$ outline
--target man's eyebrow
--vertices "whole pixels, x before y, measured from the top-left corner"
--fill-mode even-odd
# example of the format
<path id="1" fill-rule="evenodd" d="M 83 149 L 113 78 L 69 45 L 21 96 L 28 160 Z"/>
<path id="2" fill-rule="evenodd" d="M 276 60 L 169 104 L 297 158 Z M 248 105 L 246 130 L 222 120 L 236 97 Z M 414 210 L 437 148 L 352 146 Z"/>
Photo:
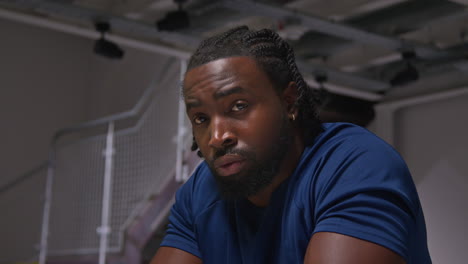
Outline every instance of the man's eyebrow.
<path id="1" fill-rule="evenodd" d="M 213 94 L 213 98 L 216 100 L 220 99 L 220 98 L 228 96 L 232 94 L 241 93 L 245 93 L 246 91 L 245 89 L 239 86 L 235 86 L 235 87 L 223 89 L 217 91 Z M 198 99 L 188 96 L 186 98 L 186 107 L 187 111 L 193 108 L 202 106 L 202 104 Z"/>
<path id="2" fill-rule="evenodd" d="M 213 96 L 214 100 L 215 98 L 216 100 L 226 96 L 228 96 L 232 94 L 239 93 L 244 93 L 245 91 L 246 90 L 239 86 L 236 86 L 231 88 L 225 89 L 224 89 L 216 91 L 214 95 Z"/>
<path id="3" fill-rule="evenodd" d="M 187 111 L 191 109 L 192 108 L 196 107 L 200 107 L 202 105 L 200 101 L 196 99 L 191 99 L 193 98 L 189 99 L 190 100 L 192 100 L 187 102 L 186 103 L 186 107 Z"/>

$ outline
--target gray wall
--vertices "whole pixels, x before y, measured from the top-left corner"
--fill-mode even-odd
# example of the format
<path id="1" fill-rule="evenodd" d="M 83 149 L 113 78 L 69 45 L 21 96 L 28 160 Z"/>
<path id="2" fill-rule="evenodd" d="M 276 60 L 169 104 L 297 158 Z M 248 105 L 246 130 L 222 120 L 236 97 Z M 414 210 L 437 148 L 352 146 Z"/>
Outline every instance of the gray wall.
<path id="1" fill-rule="evenodd" d="M 85 101 L 86 89 L 91 83 L 89 69 L 92 57 L 88 55 L 92 43 L 87 40 L 71 36 L 7 21 L 0 19 L 0 31 L 3 37 L 0 43 L 0 86 L 0 120 L 2 128 L 0 132 L 1 147 L 0 152 L 0 184 L 1 184 L 36 165 L 47 157 L 47 148 L 53 132 L 60 128 L 85 120 Z"/>
<path id="2" fill-rule="evenodd" d="M 151 80 L 166 67 L 170 57 L 140 51 L 124 47 L 126 53 L 123 60 L 110 60 L 96 55 L 92 52 L 93 40 L 86 39 L 58 32 L 4 20 L 0 20 L 0 30 L 5 37 L 0 43 L 0 72 L 1 78 L 0 101 L 0 118 L 2 126 L 0 137 L 2 141 L 0 171 L 0 184 L 5 182 L 46 159 L 48 146 L 53 133 L 61 128 L 131 109 L 149 85 Z M 178 75 L 172 76 L 178 80 Z"/>
<path id="3" fill-rule="evenodd" d="M 0 119 L 2 127 L 0 131 L 0 184 L 3 184 L 47 158 L 48 145 L 53 132 L 63 127 L 129 109 L 133 106 L 154 75 L 161 70 L 162 61 L 168 61 L 166 57 L 125 48 L 126 52 L 125 59 L 121 61 L 113 61 L 98 57 L 91 52 L 93 41 L 66 34 L 24 25 L 0 19 L 0 31 L 4 37 L 0 43 Z M 426 215 L 430 249 L 435 263 L 464 263 L 468 255 L 468 234 L 464 225 L 468 220 L 466 207 L 468 184 L 467 149 L 468 122 L 464 121 L 468 112 L 468 96 L 443 101 L 403 108 L 395 114 L 395 145 L 406 160 L 415 178 Z M 466 83 L 466 75 L 458 73 L 449 73 L 444 76 L 434 77 L 426 83 L 418 83 L 412 90 L 405 87 L 396 90 L 388 96 L 398 99 L 419 94 L 429 88 L 435 91 Z M 24 189 L 17 196 L 2 200 L 9 203 L 30 197 L 38 200 L 43 187 L 37 182 Z M 25 228 L 14 227 L 7 236 L 12 236 Z M 13 237 L 8 241 L 25 245 L 24 240 Z M 0 225 L 7 224 L 2 216 Z M 28 218 L 28 212 L 21 217 Z M 27 246 L 32 249 L 32 244 Z"/>
<path id="4" fill-rule="evenodd" d="M 53 133 L 60 128 L 85 120 L 85 102 L 86 90 L 91 83 L 89 68 L 92 57 L 88 55 L 92 43 L 87 40 L 0 19 L 0 31 L 3 37 L 0 43 L 0 120 L 2 128 L 0 132 L 0 182 L 1 186 L 45 160 Z M 44 189 L 45 170 L 33 178 L 19 185 L 15 189 L 0 195 L 0 228 L 2 235 L 0 239 L 0 262 L 11 260 L 27 260 L 37 254 L 35 247 L 39 241 L 43 193 Z"/>
<path id="5" fill-rule="evenodd" d="M 85 121 L 128 110 L 133 107 L 152 80 L 162 73 L 174 58 L 140 51 L 125 47 L 126 54 L 123 60 L 111 60 L 97 56 L 92 51 L 94 41 L 59 32 L 0 19 L 0 31 L 3 37 L 0 46 L 0 119 L 2 128 L 0 132 L 0 187 L 41 162 L 46 160 L 52 135 L 59 129 Z M 38 253 L 34 248 L 39 240 L 39 234 L 44 186 L 45 172 L 37 177 L 0 196 L 0 232 L 2 236 L 0 240 L 0 262 L 10 259 L 26 260 Z M 179 76 L 177 63 L 172 63 L 167 75 L 161 78 L 164 97 L 172 89 L 177 89 Z M 168 118 L 174 119 L 174 111 L 165 114 L 161 111 L 161 124 Z M 164 147 L 174 147 L 173 142 L 166 140 Z M 161 103 L 176 106 L 175 102 L 160 100 Z M 174 134 L 173 128 L 169 133 Z"/>
<path id="6" fill-rule="evenodd" d="M 468 80 L 464 72 L 447 72 L 427 77 L 404 87 L 398 87 L 390 91 L 386 97 L 388 101 L 378 104 L 376 108 L 376 119 L 372 127 L 375 132 L 395 147 L 407 162 L 418 190 L 425 216 L 427 228 L 429 248 L 434 264 L 442 263 L 459 264 L 465 263 L 468 256 L 468 232 L 465 225 L 468 221 L 468 211 L 466 207 L 468 200 L 468 137 L 468 124 L 466 116 L 468 115 Z"/>
<path id="7" fill-rule="evenodd" d="M 468 93 L 461 96 L 405 107 L 395 113 L 395 145 L 407 162 L 409 166 L 416 183 L 425 215 L 428 233 L 428 244 L 434 263 L 464 264 L 468 258 L 468 230 L 465 225 L 468 221 L 468 212 L 467 208 L 468 196 Z"/>
<path id="8" fill-rule="evenodd" d="M 175 85 L 175 87 L 159 87 L 157 90 L 178 88 L 179 72 L 168 71 L 169 76 L 158 76 L 169 67 L 179 67 L 177 63 L 173 63 L 175 58 L 166 56 L 159 54 L 150 53 L 133 49 L 127 47 L 123 47 L 126 53 L 123 60 L 119 61 L 110 60 L 101 56 L 97 56 L 90 52 L 91 48 L 87 51 L 91 58 L 90 71 L 90 78 L 92 81 L 86 92 L 86 119 L 91 120 L 126 110 L 131 109 L 141 96 L 143 92 L 150 84 L 153 79 L 157 78 L 156 85 L 162 84 L 167 85 L 168 83 L 161 82 L 167 78 L 174 80 L 168 84 Z"/>

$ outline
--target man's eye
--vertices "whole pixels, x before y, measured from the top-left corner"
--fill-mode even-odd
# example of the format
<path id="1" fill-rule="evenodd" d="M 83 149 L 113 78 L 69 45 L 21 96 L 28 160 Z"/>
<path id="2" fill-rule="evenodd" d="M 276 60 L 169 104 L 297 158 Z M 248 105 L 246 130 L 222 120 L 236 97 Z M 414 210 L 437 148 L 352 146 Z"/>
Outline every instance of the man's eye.
<path id="1" fill-rule="evenodd" d="M 206 121 L 206 118 L 202 116 L 196 116 L 193 120 L 194 123 L 197 124 L 201 124 Z"/>
<path id="2" fill-rule="evenodd" d="M 248 104 L 243 102 L 239 102 L 235 104 L 234 105 L 231 110 L 235 112 L 240 111 L 248 107 Z"/>

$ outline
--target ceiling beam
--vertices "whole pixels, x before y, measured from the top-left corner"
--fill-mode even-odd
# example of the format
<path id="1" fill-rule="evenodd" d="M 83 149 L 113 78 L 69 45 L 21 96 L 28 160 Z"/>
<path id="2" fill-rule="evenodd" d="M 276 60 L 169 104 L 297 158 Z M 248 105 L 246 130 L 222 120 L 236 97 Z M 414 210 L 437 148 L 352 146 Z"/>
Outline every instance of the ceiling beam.
<path id="1" fill-rule="evenodd" d="M 362 91 L 351 88 L 347 86 L 336 85 L 331 83 L 327 83 L 321 84 L 316 81 L 316 80 L 309 78 L 306 77 L 305 80 L 308 84 L 310 86 L 314 88 L 322 87 L 327 91 L 336 94 L 355 98 L 372 102 L 377 102 L 382 100 L 383 96 L 383 95 L 370 92 Z"/>
<path id="2" fill-rule="evenodd" d="M 385 82 L 371 79 L 370 78 L 362 77 L 356 74 L 347 73 L 327 66 L 304 62 L 299 59 L 296 59 L 296 62 L 301 71 L 305 75 L 309 75 L 315 77 L 319 75 L 325 75 L 327 78 L 327 82 L 331 82 L 342 86 L 351 87 L 361 91 L 380 93 L 384 92 L 390 88 L 390 84 Z"/>
<path id="3" fill-rule="evenodd" d="M 229 8 L 238 10 L 244 12 L 250 13 L 257 16 L 262 15 L 279 19 L 283 19 L 287 17 L 293 17 L 300 20 L 302 24 L 315 31 L 342 38 L 359 42 L 373 43 L 373 44 L 389 48 L 390 50 L 401 49 L 403 44 L 401 40 L 397 40 L 367 32 L 362 30 L 330 21 L 325 20 L 321 18 L 310 15 L 301 14 L 301 13 L 283 8 L 276 7 L 261 3 L 242 0 L 225 0 L 224 5 Z"/>
<path id="4" fill-rule="evenodd" d="M 114 29 L 112 33 L 106 35 L 106 37 L 122 45 L 153 52 L 168 54 L 186 60 L 201 40 L 195 37 L 191 37 L 185 34 L 173 32 L 159 32 L 154 26 L 107 14 L 103 14 L 97 11 L 83 8 L 72 5 L 67 5 L 56 2 L 44 1 L 34 1 L 34 6 L 28 5 L 25 6 L 23 1 L 8 1 L 10 5 L 17 8 L 19 7 L 26 12 L 31 12 L 33 7 L 36 12 L 39 10 L 44 13 L 62 16 L 72 18 L 76 21 L 85 22 L 91 24 L 97 18 L 106 18 L 111 24 Z M 391 86 L 388 83 L 359 76 L 351 73 L 347 73 L 322 65 L 304 62 L 297 58 L 299 69 L 306 75 L 326 74 L 329 83 L 333 83 L 344 86 L 357 90 L 369 92 L 382 92 L 386 90 Z M 37 26 L 46 27 L 51 29 L 82 36 L 88 38 L 97 39 L 100 33 L 92 29 L 53 20 L 50 18 L 44 18 L 0 9 L 0 17 Z M 152 37 L 156 40 L 162 41 L 164 43 L 156 43 L 149 41 L 138 40 L 134 37 L 127 37 L 132 35 L 147 38 Z M 125 32 L 128 36 L 120 34 Z M 13 3 L 18 3 L 17 7 Z M 5 1 L 0 0 L 0 3 Z"/>
<path id="5" fill-rule="evenodd" d="M 357 42 L 379 46 L 395 51 L 403 51 L 409 49 L 413 49 L 421 57 L 434 59 L 449 56 L 449 53 L 430 45 L 415 43 L 389 36 L 385 36 L 340 23 L 327 20 L 307 14 L 301 14 L 300 12 L 256 2 L 245 0 L 224 0 L 223 3 L 226 7 L 255 15 L 257 16 L 262 15 L 274 18 L 281 19 L 288 17 L 293 17 L 300 20 L 302 24 L 308 27 L 312 30 L 333 36 Z"/>
<path id="6" fill-rule="evenodd" d="M 71 4 L 61 3 L 58 1 L 50 1 L 38 0 L 28 1 L 0 0 L 0 3 L 8 7 L 17 8 L 23 11 L 28 12 L 34 11 L 35 12 L 57 16 L 73 21 L 78 22 L 85 23 L 92 27 L 95 21 L 101 20 L 105 20 L 111 24 L 111 31 L 119 31 L 119 34 L 124 34 L 140 36 L 147 38 L 152 38 L 169 43 L 183 45 L 183 47 L 189 47 L 198 46 L 199 40 L 189 36 L 165 31 L 158 31 L 154 25 L 138 22 L 137 21 L 106 13 L 98 10 L 90 9 Z"/>
<path id="7" fill-rule="evenodd" d="M 372 12 L 376 10 L 380 10 L 395 5 L 396 5 L 409 0 L 374 0 L 360 6 L 354 10 L 353 11 L 351 15 L 352 16 L 362 15 L 363 14 Z"/>
<path id="8" fill-rule="evenodd" d="M 454 2 L 460 4 L 468 6 L 468 0 L 449 0 L 450 2 Z"/>
<path id="9" fill-rule="evenodd" d="M 410 38 L 416 34 L 422 33 L 429 32 L 432 27 L 440 27 L 441 25 L 450 24 L 456 21 L 463 21 L 468 19 L 468 13 L 463 11 L 455 13 L 435 19 L 429 21 L 424 24 L 424 27 L 416 31 L 409 32 L 400 36 L 403 38 Z M 400 60 L 402 59 L 401 54 L 397 52 L 393 52 L 375 58 L 364 63 L 360 63 L 350 64 L 339 68 L 346 72 L 356 72 L 362 70 L 366 68 L 385 64 Z M 461 71 L 468 71 L 466 60 L 463 59 L 465 56 L 463 51 L 459 50 L 455 51 L 451 49 L 449 54 L 444 57 L 442 61 L 447 61 L 439 66 L 443 68 L 451 65 Z M 446 29 L 449 30 L 455 30 L 447 26 Z M 438 59 L 434 59 L 435 62 Z"/>
<path id="10" fill-rule="evenodd" d="M 74 35 L 90 39 L 97 39 L 100 37 L 100 33 L 91 29 L 56 21 L 46 18 L 34 16 L 29 14 L 25 14 L 3 9 L 0 8 L 0 18 L 16 22 L 27 24 L 32 26 L 44 28 L 56 31 Z M 130 38 L 111 33 L 107 33 L 106 38 L 124 46 L 153 53 L 165 54 L 182 59 L 188 59 L 192 52 L 183 50 L 179 48 L 176 48 L 154 43 L 151 43 Z"/>

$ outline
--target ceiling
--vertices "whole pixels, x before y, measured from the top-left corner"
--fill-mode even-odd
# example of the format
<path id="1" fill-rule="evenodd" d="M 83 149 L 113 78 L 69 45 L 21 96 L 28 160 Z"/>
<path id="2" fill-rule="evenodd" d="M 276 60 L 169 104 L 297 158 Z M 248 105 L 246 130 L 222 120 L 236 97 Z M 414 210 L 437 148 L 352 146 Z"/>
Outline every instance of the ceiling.
<path id="1" fill-rule="evenodd" d="M 320 86 L 317 80 L 327 89 L 347 93 L 366 100 L 377 101 L 391 89 L 419 80 L 455 71 L 468 72 L 467 56 L 468 52 L 468 0 L 260 0 L 256 1 L 240 0 L 209 1 L 205 0 L 52 0 L 47 1 L 33 0 L 0 0 L 0 9 L 6 10 L 82 28 L 93 30 L 95 21 L 101 20 L 110 21 L 113 34 L 175 50 L 190 52 L 194 50 L 201 39 L 234 26 L 246 24 L 254 28 L 273 28 L 293 46 L 300 67 L 308 82 L 314 86 Z M 169 32 L 157 30 L 155 23 L 165 17 L 167 13 L 178 9 L 176 2 L 183 2 L 182 8 L 189 14 L 190 27 Z"/>

